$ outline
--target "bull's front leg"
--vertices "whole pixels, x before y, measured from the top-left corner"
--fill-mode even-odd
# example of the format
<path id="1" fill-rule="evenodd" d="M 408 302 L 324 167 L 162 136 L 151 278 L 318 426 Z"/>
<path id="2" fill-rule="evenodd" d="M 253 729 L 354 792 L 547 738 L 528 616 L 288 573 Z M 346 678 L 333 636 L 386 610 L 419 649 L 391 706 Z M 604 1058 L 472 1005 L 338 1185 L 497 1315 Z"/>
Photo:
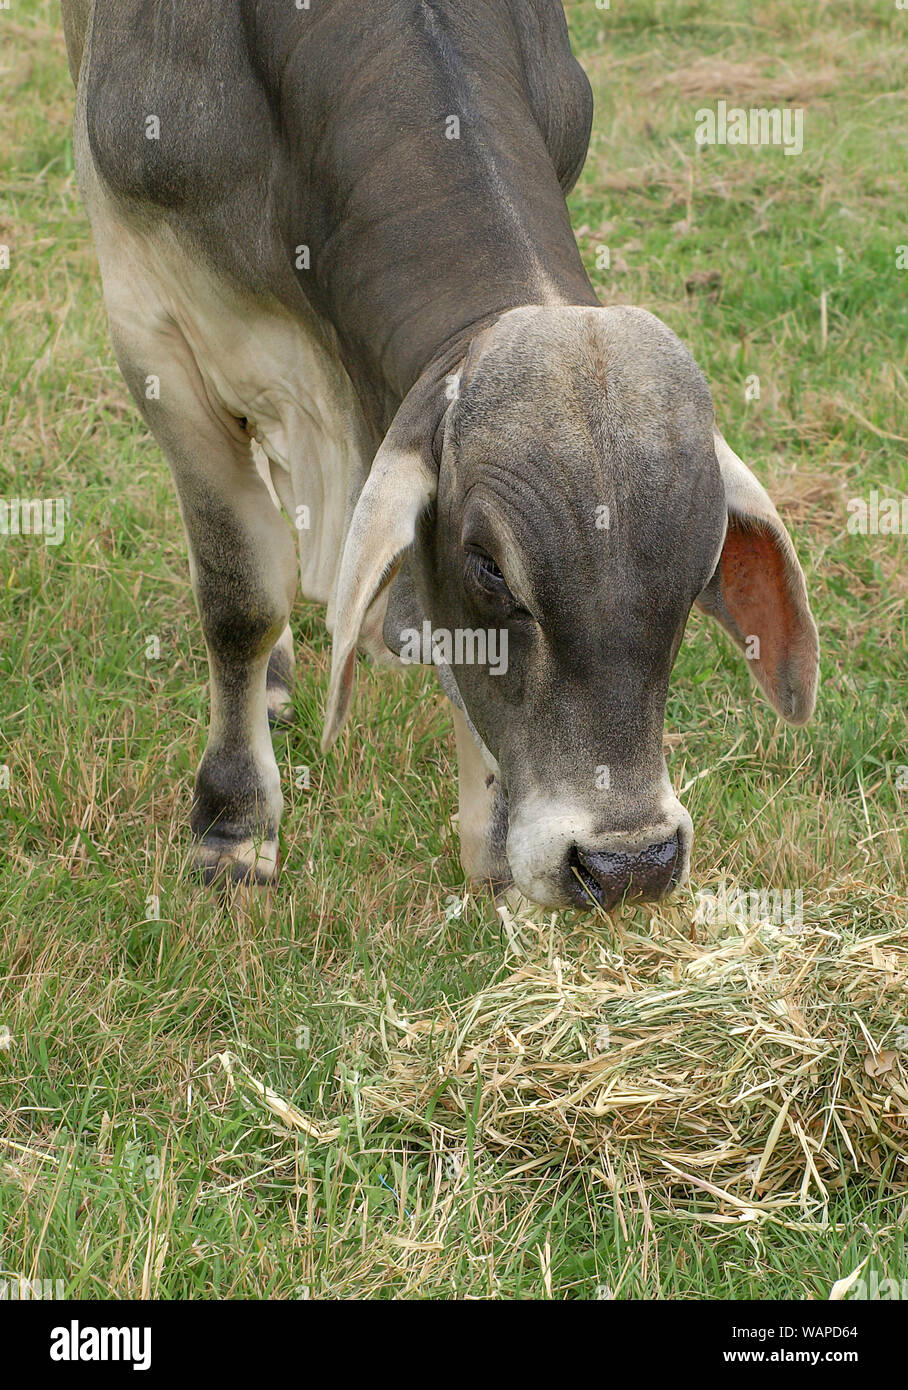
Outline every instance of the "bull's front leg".
<path id="1" fill-rule="evenodd" d="M 190 821 L 195 838 L 194 863 L 207 882 L 224 877 L 240 882 L 266 883 L 277 877 L 279 824 L 283 807 L 279 773 L 271 741 L 271 727 L 284 713 L 282 696 L 291 670 L 285 633 L 297 575 L 296 551 L 286 526 L 263 489 L 248 485 L 246 476 L 235 477 L 228 510 L 211 511 L 208 498 L 183 506 L 193 563 L 194 586 L 208 653 L 211 688 L 211 717 L 207 744 L 198 770 Z"/>
<path id="2" fill-rule="evenodd" d="M 254 464 L 249 438 L 241 424 L 210 405 L 184 339 L 175 331 L 137 329 L 134 319 L 125 328 L 111 315 L 120 366 L 145 417 L 168 458 L 175 480 L 189 547 L 190 571 L 208 655 L 211 692 L 210 734 L 197 774 L 190 820 L 195 839 L 192 862 L 206 880 L 267 883 L 277 876 L 279 824 L 283 806 L 279 772 L 271 742 L 269 718 L 285 714 L 292 666 L 292 642 L 287 625 L 298 580 L 298 560 L 292 535 Z M 161 380 L 159 396 L 149 401 L 141 388 L 152 372 Z"/>
<path id="3" fill-rule="evenodd" d="M 461 710 L 454 705 L 452 709 L 458 760 L 460 852 L 463 869 L 469 881 L 475 886 L 490 889 L 497 897 L 507 889 L 512 879 L 506 855 L 508 820 L 507 800 L 496 773 L 489 768 L 487 761 L 477 743 Z"/>

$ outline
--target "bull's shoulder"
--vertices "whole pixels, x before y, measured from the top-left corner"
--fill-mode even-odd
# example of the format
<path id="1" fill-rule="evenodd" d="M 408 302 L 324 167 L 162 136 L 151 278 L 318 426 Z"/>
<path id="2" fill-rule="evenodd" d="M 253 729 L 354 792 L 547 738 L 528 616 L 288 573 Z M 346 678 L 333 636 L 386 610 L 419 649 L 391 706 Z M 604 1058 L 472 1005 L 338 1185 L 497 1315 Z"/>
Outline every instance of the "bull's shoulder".
<path id="1" fill-rule="evenodd" d="M 231 189 L 261 187 L 273 153 L 273 131 L 268 102 L 250 62 L 238 0 L 194 0 L 192 5 L 174 5 L 171 0 L 95 0 L 88 58 L 82 69 L 88 139 L 93 161 L 113 196 L 189 214 L 217 205 Z"/>
<path id="2" fill-rule="evenodd" d="M 514 23 L 521 49 L 527 91 L 536 121 L 542 132 L 564 193 L 568 193 L 578 178 L 586 158 L 593 117 L 593 100 L 589 81 L 572 51 L 561 0 L 510 0 Z"/>

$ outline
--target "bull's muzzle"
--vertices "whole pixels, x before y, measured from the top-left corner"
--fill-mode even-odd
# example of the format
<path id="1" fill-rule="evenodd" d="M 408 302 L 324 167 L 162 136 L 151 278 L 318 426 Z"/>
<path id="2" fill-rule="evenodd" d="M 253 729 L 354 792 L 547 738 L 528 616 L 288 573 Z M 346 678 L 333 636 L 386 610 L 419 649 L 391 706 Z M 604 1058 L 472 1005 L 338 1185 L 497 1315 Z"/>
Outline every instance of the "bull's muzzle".
<path id="1" fill-rule="evenodd" d="M 671 838 L 650 845 L 634 854 L 585 850 L 577 844 L 571 849 L 569 861 L 574 899 L 578 906 L 588 908 L 591 902 L 608 912 L 624 900 L 652 901 L 661 898 L 675 886 L 681 866 L 682 856 L 679 837 L 676 832 Z"/>

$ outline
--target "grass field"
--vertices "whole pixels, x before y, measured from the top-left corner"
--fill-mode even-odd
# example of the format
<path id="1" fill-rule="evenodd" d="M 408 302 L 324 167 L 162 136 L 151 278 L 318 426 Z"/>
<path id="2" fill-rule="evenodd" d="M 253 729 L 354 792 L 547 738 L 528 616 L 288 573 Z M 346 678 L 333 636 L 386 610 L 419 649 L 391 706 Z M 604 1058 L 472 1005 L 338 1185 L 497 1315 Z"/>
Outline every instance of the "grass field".
<path id="1" fill-rule="evenodd" d="M 10 246 L 10 269 L 0 270 L 0 496 L 69 499 L 65 542 L 10 536 L 0 549 L 0 763 L 10 770 L 0 798 L 0 1276 L 63 1280 L 67 1297 L 223 1297 L 819 1298 L 863 1260 L 882 1277 L 905 1278 L 906 1153 L 829 1186 L 828 1199 L 763 1220 L 696 1186 L 638 1181 L 633 1151 L 613 1150 L 609 1172 L 566 1143 L 534 1157 L 491 1141 L 485 1126 L 488 1078 L 480 1070 L 459 1130 L 438 1117 L 374 1106 L 400 1022 L 477 996 L 513 969 L 508 939 L 490 902 L 466 897 L 454 828 L 456 771 L 449 714 L 430 674 L 361 672 L 356 719 L 327 759 L 317 752 L 330 649 L 318 610 L 297 605 L 298 725 L 275 745 L 285 778 L 284 879 L 269 897 L 220 903 L 182 881 L 191 786 L 207 723 L 207 669 L 188 579 L 182 531 L 165 461 L 128 400 L 109 345 L 95 257 L 72 173 L 70 84 L 56 2 L 19 0 L 0 14 L 0 243 Z M 693 616 L 675 669 L 667 716 L 671 775 L 695 821 L 691 893 L 652 920 L 642 909 L 599 923 L 564 913 L 546 926 L 542 958 L 583 959 L 604 947 L 629 956 L 650 932 L 692 934 L 692 892 L 724 880 L 802 891 L 809 913 L 848 934 L 906 932 L 905 536 L 850 534 L 846 502 L 874 491 L 901 498 L 908 488 L 908 276 L 896 249 L 908 242 L 908 14 L 888 0 L 748 4 L 577 2 L 567 6 L 573 39 L 597 99 L 591 153 L 570 205 L 581 248 L 603 302 L 633 302 L 656 312 L 686 341 L 709 378 L 724 434 L 768 486 L 796 541 L 820 629 L 824 664 L 816 718 L 806 730 L 787 730 L 753 691 L 744 665 L 704 619 Z M 803 108 L 804 150 L 694 145 L 695 112 L 723 98 L 734 105 Z M 310 1120 L 313 1132 L 267 1106 L 251 1084 L 229 1086 L 225 1052 Z"/>

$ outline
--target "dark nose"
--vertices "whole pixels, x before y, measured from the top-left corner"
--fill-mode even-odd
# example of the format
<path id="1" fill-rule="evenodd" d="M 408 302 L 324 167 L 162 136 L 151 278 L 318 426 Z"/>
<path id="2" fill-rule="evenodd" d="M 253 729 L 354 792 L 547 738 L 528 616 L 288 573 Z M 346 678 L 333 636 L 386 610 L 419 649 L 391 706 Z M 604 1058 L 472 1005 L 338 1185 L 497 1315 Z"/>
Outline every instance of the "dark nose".
<path id="1" fill-rule="evenodd" d="M 590 899 L 608 912 L 624 898 L 639 900 L 654 900 L 660 898 L 673 886 L 680 859 L 679 839 L 677 833 L 672 838 L 649 846 L 635 854 L 613 853 L 584 850 L 575 845 L 570 857 L 570 867 L 575 900 L 581 906 L 589 907 Z"/>

